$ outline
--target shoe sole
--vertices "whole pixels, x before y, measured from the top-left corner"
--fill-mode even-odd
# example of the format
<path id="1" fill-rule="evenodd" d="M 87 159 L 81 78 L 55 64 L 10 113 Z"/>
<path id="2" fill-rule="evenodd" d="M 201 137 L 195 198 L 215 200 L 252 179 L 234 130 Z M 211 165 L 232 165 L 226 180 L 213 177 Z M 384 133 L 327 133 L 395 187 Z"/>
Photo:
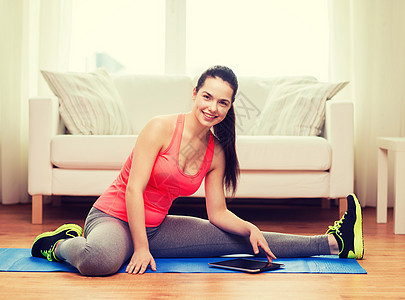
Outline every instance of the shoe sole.
<path id="1" fill-rule="evenodd" d="M 56 235 L 66 230 L 72 230 L 79 234 L 77 235 L 80 236 L 81 236 L 83 232 L 83 230 L 79 225 L 73 224 L 64 224 L 55 230 L 51 232 L 45 232 L 37 236 L 33 243 L 33 246 L 39 239 Z"/>
<path id="2" fill-rule="evenodd" d="M 362 259 L 364 255 L 364 242 L 363 238 L 362 221 L 362 217 L 361 206 L 357 198 L 353 193 L 349 196 L 353 197 L 356 209 L 356 220 L 354 226 L 354 242 L 355 258 L 358 259 Z"/>

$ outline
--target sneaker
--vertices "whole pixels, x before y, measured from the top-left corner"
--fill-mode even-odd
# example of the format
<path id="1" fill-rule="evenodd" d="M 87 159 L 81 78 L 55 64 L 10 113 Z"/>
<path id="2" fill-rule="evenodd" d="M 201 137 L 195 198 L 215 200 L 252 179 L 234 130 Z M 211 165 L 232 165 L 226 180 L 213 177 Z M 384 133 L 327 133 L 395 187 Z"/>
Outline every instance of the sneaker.
<path id="1" fill-rule="evenodd" d="M 343 216 L 339 221 L 335 221 L 333 226 L 329 226 L 329 228 L 325 234 L 333 234 L 336 239 L 338 243 L 339 249 L 339 258 L 349 258 L 362 259 L 364 255 L 364 244 L 362 228 L 362 219 L 361 206 L 357 198 L 353 193 L 347 197 L 347 210 Z"/>
<path id="2" fill-rule="evenodd" d="M 33 257 L 47 258 L 50 261 L 60 261 L 55 254 L 55 248 L 59 241 L 69 238 L 77 237 L 82 235 L 83 229 L 79 225 L 73 224 L 64 224 L 54 231 L 50 232 L 46 232 L 41 234 L 37 236 L 32 246 L 31 253 Z"/>

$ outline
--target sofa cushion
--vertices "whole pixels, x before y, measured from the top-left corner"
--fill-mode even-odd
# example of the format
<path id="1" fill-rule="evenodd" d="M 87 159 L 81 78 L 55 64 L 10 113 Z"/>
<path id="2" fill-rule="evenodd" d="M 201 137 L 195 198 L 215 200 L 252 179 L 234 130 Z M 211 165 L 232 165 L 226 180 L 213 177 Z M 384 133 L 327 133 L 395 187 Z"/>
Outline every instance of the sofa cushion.
<path id="1" fill-rule="evenodd" d="M 297 136 L 293 137 L 281 136 L 238 136 L 236 142 L 237 152 L 241 170 L 312 170 L 317 171 L 322 170 L 329 170 L 331 166 L 332 153 L 331 146 L 327 139 L 320 137 L 303 137 Z"/>
<path id="2" fill-rule="evenodd" d="M 128 112 L 130 121 L 134 130 L 134 134 L 139 134 L 147 122 L 158 115 L 167 114 L 176 114 L 190 111 L 193 105 L 192 96 L 193 87 L 191 77 L 182 75 L 117 75 L 112 77 L 123 101 L 125 108 Z"/>
<path id="3" fill-rule="evenodd" d="M 137 136 L 131 135 L 116 135 L 118 136 L 102 135 L 93 136 L 85 135 L 58 135 L 51 139 L 51 163 L 57 167 L 67 169 L 88 169 L 101 170 L 105 169 L 112 170 L 120 170 L 128 156 L 131 152 L 136 142 Z"/>
<path id="4" fill-rule="evenodd" d="M 123 106 L 120 96 L 113 82 L 106 71 L 101 68 L 92 73 L 62 73 L 41 71 L 52 92 L 58 97 L 60 106 L 60 115 L 69 132 L 75 134 L 95 135 L 100 134 L 132 134 L 132 129 L 126 111 Z"/>
<path id="5" fill-rule="evenodd" d="M 305 136 L 320 135 L 325 119 L 325 106 L 326 101 L 332 98 L 338 92 L 347 85 L 348 82 L 336 83 L 330 83 L 320 82 L 314 78 L 285 77 L 279 78 L 269 94 L 263 109 L 255 124 L 251 129 L 249 133 L 253 135 L 274 135 Z"/>
<path id="6" fill-rule="evenodd" d="M 238 136 L 236 145 L 241 170 L 329 170 L 331 163 L 331 148 L 329 142 L 323 138 L 319 137 L 285 137 L 263 136 Z M 92 136 L 58 135 L 51 140 L 51 163 L 57 167 L 65 169 L 91 169 L 98 170 L 102 169 L 119 170 L 123 165 L 126 159 L 131 152 L 136 142 L 136 136 Z"/>
<path id="7" fill-rule="evenodd" d="M 236 119 L 236 131 L 238 135 L 250 135 L 251 128 L 254 126 L 257 119 L 261 114 L 266 103 L 266 100 L 270 91 L 285 77 L 265 77 L 243 76 L 239 76 L 238 81 L 239 85 L 238 92 L 235 98 L 234 106 Z M 296 77 L 287 77 L 296 81 L 307 80 L 317 80 L 311 76 L 298 76 Z"/>

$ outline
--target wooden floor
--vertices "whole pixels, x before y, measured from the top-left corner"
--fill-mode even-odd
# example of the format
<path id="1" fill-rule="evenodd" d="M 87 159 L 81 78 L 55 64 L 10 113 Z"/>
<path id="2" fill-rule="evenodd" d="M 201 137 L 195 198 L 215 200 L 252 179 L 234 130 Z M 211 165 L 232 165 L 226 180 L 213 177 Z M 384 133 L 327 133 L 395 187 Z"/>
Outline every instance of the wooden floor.
<path id="1" fill-rule="evenodd" d="M 393 235 L 392 209 L 389 213 L 389 222 L 385 224 L 376 224 L 375 209 L 366 207 L 363 211 L 365 243 L 365 257 L 359 264 L 368 271 L 368 275 L 324 274 L 285 274 L 267 273 L 254 275 L 242 274 L 148 274 L 140 275 L 117 274 L 109 277 L 97 278 L 84 277 L 74 273 L 34 273 L 0 272 L 0 299 L 150 299 L 257 299 L 261 298 L 314 299 L 405 299 L 405 235 Z M 309 207 L 284 203 L 276 205 L 267 205 L 259 204 L 248 206 L 236 203 L 230 204 L 230 209 L 240 216 L 253 222 L 263 230 L 302 234 L 323 234 L 336 218 L 338 208 L 322 209 L 314 200 Z M 44 206 L 44 225 L 31 225 L 30 220 L 31 209 L 29 205 L 0 206 L 0 248 L 29 248 L 36 234 L 54 229 L 63 223 L 74 222 L 82 225 L 91 204 L 63 203 L 61 207 Z M 175 203 L 172 213 L 186 214 L 204 216 L 203 206 L 184 203 Z"/>

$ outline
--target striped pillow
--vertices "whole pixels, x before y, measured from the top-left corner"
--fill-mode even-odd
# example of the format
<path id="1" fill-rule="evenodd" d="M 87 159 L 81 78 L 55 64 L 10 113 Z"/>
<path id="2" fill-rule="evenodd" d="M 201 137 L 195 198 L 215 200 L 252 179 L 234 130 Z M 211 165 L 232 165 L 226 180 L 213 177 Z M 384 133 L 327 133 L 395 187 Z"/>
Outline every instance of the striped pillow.
<path id="1" fill-rule="evenodd" d="M 42 74 L 52 91 L 59 99 L 59 109 L 61 117 L 68 131 L 73 134 L 92 135 L 110 135 L 131 134 L 132 131 L 129 119 L 123 106 L 122 101 L 114 84 L 106 70 L 102 68 L 92 73 L 60 73 L 45 71 L 41 71 Z"/>
<path id="2" fill-rule="evenodd" d="M 250 132 L 251 135 L 273 135 L 296 136 L 316 136 L 321 134 L 325 118 L 325 108 L 326 100 L 329 100 L 348 84 L 348 82 L 336 83 L 325 83 L 317 81 L 315 78 L 307 77 L 298 80 L 297 77 L 285 77 L 278 80 L 270 91 L 262 112 L 256 121 Z"/>

